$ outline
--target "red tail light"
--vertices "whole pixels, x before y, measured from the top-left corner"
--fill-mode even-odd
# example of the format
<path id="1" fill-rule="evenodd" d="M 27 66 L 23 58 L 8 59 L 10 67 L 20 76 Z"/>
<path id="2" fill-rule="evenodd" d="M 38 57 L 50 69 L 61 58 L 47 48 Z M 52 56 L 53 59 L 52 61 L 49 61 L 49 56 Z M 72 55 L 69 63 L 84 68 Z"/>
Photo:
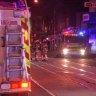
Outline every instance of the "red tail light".
<path id="1" fill-rule="evenodd" d="M 18 82 L 16 83 L 11 83 L 11 87 L 12 89 L 19 88 L 20 87 L 20 83 Z"/>

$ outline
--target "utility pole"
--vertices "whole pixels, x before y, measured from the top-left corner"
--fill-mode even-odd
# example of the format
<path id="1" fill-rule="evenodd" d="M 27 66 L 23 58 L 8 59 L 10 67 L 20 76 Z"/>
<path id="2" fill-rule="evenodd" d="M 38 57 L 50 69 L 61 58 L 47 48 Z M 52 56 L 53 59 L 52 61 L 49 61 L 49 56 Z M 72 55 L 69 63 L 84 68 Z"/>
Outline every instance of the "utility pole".
<path id="1" fill-rule="evenodd" d="M 53 17 L 54 27 L 53 32 L 54 30 L 54 36 L 55 34 L 55 22 L 56 24 L 55 19 L 55 13 L 56 15 L 55 7 L 53 11 L 55 11 L 53 13 Z"/>
<path id="2" fill-rule="evenodd" d="M 56 29 L 56 20 L 55 22 L 56 18 L 56 12 L 55 7 L 54 5 L 53 14 L 53 39 L 54 37 L 52 44 L 53 42 L 52 46 L 53 44 L 53 51 L 55 47 L 55 41 Z"/>

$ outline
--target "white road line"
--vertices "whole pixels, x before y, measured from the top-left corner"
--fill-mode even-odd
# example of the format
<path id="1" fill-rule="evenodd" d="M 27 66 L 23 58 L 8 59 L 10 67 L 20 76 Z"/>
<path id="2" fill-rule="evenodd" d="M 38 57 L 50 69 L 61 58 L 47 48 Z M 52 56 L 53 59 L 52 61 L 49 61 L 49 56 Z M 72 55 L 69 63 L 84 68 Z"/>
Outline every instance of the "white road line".
<path id="1" fill-rule="evenodd" d="M 57 68 L 63 71 L 64 69 L 65 71 L 65 69 L 57 67 L 56 66 L 45 63 L 47 65 L 49 65 L 55 68 Z M 96 80 L 87 76 L 84 75 L 83 77 L 87 78 L 95 82 L 96 84 Z M 96 75 L 95 73 L 91 72 L 89 72 L 85 70 L 84 72 L 89 73 L 95 75 Z M 71 67 L 70 68 L 77 70 L 81 71 L 80 70 L 79 68 Z M 73 71 L 73 73 L 74 73 L 74 72 Z M 80 76 L 81 76 L 81 75 L 80 74 Z"/>
<path id="2" fill-rule="evenodd" d="M 84 77 L 89 79 L 95 82 L 96 84 L 96 80 L 87 76 L 83 75 L 85 76 L 82 76 L 79 74 L 80 77 Z M 57 74 L 56 73 L 44 68 L 39 66 L 40 65 L 35 65 L 37 66 L 53 74 Z M 56 68 L 60 69 L 60 70 L 64 68 L 62 68 L 56 67 L 56 66 L 45 63 L 47 65 L 49 65 Z M 69 67 L 76 70 L 77 70 L 81 71 L 79 69 L 74 67 Z M 95 73 L 86 71 L 86 73 L 88 73 L 96 75 Z M 36 64 L 32 64 L 34 65 Z M 75 74 L 75 73 L 74 72 L 74 74 Z"/>
<path id="3" fill-rule="evenodd" d="M 32 78 L 31 80 L 41 88 L 45 91 L 52 96 L 57 96 L 55 95 L 47 89 L 41 85 L 35 80 Z"/>
<path id="4" fill-rule="evenodd" d="M 53 65 L 46 63 L 44 64 L 51 66 L 55 68 L 60 69 L 63 71 L 66 69 L 58 67 L 57 67 Z"/>
<path id="5" fill-rule="evenodd" d="M 89 87 L 89 86 L 82 83 L 80 83 L 80 85 L 85 87 L 89 89 L 94 89 Z"/>
<path id="6" fill-rule="evenodd" d="M 81 71 L 82 72 L 84 72 L 96 75 L 95 73 L 86 71 L 86 70 L 81 69 L 74 67 L 70 67 L 70 68 Z"/>
<path id="7" fill-rule="evenodd" d="M 88 67 L 91 67 L 96 68 L 96 67 L 92 66 L 86 65 L 86 63 L 81 63 Z M 68 60 L 68 62 L 73 62 L 75 64 L 79 63 L 77 62 L 76 62 Z M 87 59 L 87 61 L 90 61 L 96 62 L 96 61 L 94 61 L 91 59 L 92 60 Z M 58 63 L 54 61 L 53 63 Z"/>
<path id="8" fill-rule="evenodd" d="M 56 73 L 45 68 L 35 64 L 31 64 L 34 65 L 48 72 L 52 74 L 56 74 Z"/>
<path id="9" fill-rule="evenodd" d="M 83 65 L 87 67 L 91 67 L 96 68 L 95 66 L 90 66 L 85 64 L 87 63 L 81 63 L 81 65 Z M 69 61 L 69 62 L 73 62 L 74 64 L 78 64 L 78 62 Z"/>
<path id="10" fill-rule="evenodd" d="M 80 74 L 79 75 L 82 78 L 82 80 L 84 80 L 86 82 L 88 81 L 89 82 L 89 85 L 91 83 L 92 84 L 93 83 L 93 86 L 95 86 L 96 85 L 96 80 L 87 76 L 85 76 L 85 75 L 81 76 Z M 87 86 L 86 87 L 91 88 Z M 77 75 L 78 76 L 78 75 Z M 83 78 L 82 77 L 83 77 Z"/>
<path id="11" fill-rule="evenodd" d="M 83 63 L 81 64 L 87 67 L 96 68 L 96 67 L 92 66 L 89 66 Z M 89 72 L 85 70 L 85 72 L 96 75 L 94 72 Z M 75 67 L 74 67 L 70 67 L 78 70 L 80 69 Z M 68 61 L 70 62 L 74 62 L 72 63 L 77 64 L 78 62 L 77 63 L 72 61 Z M 64 68 L 60 68 L 58 69 L 62 69 Z M 54 61 L 53 63 L 55 63 Z M 57 66 L 56 68 L 58 68 Z M 51 65 L 50 64 L 50 66 L 51 66 Z M 55 66 L 54 65 L 54 67 L 55 67 Z"/>
<path id="12" fill-rule="evenodd" d="M 96 62 L 95 60 L 96 60 L 96 59 L 88 59 L 86 60 L 89 61 Z"/>
<path id="13" fill-rule="evenodd" d="M 80 77 L 84 77 L 90 80 L 93 80 L 91 82 L 93 82 L 96 83 L 96 80 L 92 78 L 89 77 L 84 75 L 84 76 L 82 76 L 79 74 Z M 41 67 L 40 66 L 36 65 L 38 67 L 42 68 L 43 69 L 53 74 L 57 74 L 55 72 L 50 71 L 48 69 L 45 69 L 45 68 Z M 46 63 L 43 64 L 49 65 L 55 68 L 58 68 L 58 69 L 63 69 L 63 68 L 60 68 L 53 65 L 51 65 Z M 83 85 L 81 84 L 82 86 L 84 86 L 90 89 L 90 87 L 86 85 Z M 79 69 L 74 67 L 72 69 L 75 69 L 80 71 Z M 96 75 L 95 73 L 89 72 L 89 73 L 94 74 Z M 53 93 L 52 96 L 56 96 Z M 44 88 L 45 91 L 46 89 L 44 87 L 42 89 Z M 75 74 L 75 72 L 73 72 L 73 74 Z M 65 70 L 62 70 L 61 72 Z M 35 64 L 32 64 L 35 65 Z M 63 73 L 65 73 L 63 72 Z M 84 80 L 84 78 L 83 79 Z M 37 82 L 37 83 L 39 83 Z M 40 85 L 42 87 L 42 86 Z M 87 71 L 86 71 L 87 72 Z M 72 73 L 72 72 L 71 72 Z M 38 84 L 37 84 L 38 85 Z M 48 91 L 48 90 L 47 90 Z M 50 92 L 49 92 L 50 93 Z"/>
<path id="14" fill-rule="evenodd" d="M 55 68 L 64 70 L 64 68 L 60 68 L 53 65 L 49 65 L 51 66 Z M 84 71 L 84 72 L 96 75 L 94 72 L 89 72 L 85 70 Z M 80 69 L 75 67 L 71 67 L 73 66 L 69 67 L 80 71 Z M 91 66 L 85 65 L 86 67 L 90 67 Z M 72 63 L 76 64 L 78 63 L 74 62 Z M 48 65 L 49 64 L 45 63 L 46 64 Z M 69 62 L 71 62 L 70 60 Z M 54 63 L 54 62 L 53 61 L 53 63 Z M 84 65 L 84 64 L 83 63 L 83 65 Z"/>
<path id="15" fill-rule="evenodd" d="M 58 67 L 57 67 L 53 65 L 47 64 L 49 63 L 44 62 L 44 64 L 48 65 L 61 70 L 64 71 L 66 69 Z M 74 67 L 73 67 L 69 67 L 76 70 L 83 71 L 78 68 Z M 84 71 L 84 72 L 96 75 L 94 72 L 89 72 L 85 70 Z"/>
<path id="16" fill-rule="evenodd" d="M 44 64 L 49 65 L 55 68 L 63 70 L 59 72 L 66 73 L 70 73 L 73 74 L 71 73 L 76 74 L 75 72 L 61 72 L 66 70 L 62 69 L 64 68 L 60 68 L 53 65 L 47 64 L 49 63 L 44 62 Z M 81 83 L 79 84 L 82 86 L 84 86 L 89 89 L 93 89 L 88 86 Z M 84 77 L 94 81 L 96 81 L 96 80 L 84 75 Z M 74 67 L 71 69 L 75 69 L 78 70 L 80 69 Z M 81 77 L 80 73 L 79 76 Z M 91 74 L 92 74 L 92 73 L 91 72 Z"/>

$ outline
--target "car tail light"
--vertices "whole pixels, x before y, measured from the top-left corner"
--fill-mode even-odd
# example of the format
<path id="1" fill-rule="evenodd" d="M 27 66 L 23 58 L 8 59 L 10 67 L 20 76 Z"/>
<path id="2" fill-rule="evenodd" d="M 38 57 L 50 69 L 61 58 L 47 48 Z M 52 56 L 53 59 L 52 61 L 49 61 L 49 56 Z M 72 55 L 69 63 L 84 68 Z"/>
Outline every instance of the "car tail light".
<path id="1" fill-rule="evenodd" d="M 12 89 L 17 88 L 21 87 L 20 86 L 20 83 L 16 82 L 18 83 L 11 83 L 11 87 Z"/>
<path id="2" fill-rule="evenodd" d="M 12 90 L 13 89 L 18 88 L 28 88 L 29 86 L 29 82 L 12 82 L 11 85 Z"/>

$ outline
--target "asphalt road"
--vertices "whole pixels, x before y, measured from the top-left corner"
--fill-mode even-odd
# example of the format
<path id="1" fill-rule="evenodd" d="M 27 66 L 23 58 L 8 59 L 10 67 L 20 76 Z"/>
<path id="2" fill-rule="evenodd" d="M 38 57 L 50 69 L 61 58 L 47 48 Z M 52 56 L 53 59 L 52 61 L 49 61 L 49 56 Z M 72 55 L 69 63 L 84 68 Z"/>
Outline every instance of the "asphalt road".
<path id="1" fill-rule="evenodd" d="M 48 58 L 48 60 L 46 61 L 33 61 L 31 62 L 31 66 L 32 84 L 32 93 L 31 91 L 30 96 L 96 96 L 96 58 Z"/>

